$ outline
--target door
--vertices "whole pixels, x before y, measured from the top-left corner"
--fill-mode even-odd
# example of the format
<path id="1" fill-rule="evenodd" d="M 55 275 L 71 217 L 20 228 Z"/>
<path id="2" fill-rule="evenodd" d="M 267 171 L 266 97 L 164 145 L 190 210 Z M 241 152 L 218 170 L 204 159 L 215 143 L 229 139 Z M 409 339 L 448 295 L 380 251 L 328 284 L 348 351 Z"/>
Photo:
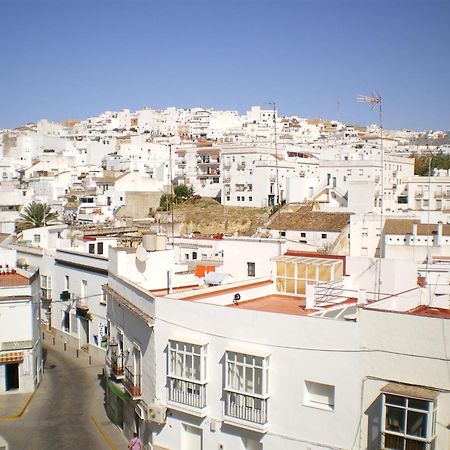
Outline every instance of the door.
<path id="1" fill-rule="evenodd" d="M 6 364 L 5 371 L 5 390 L 8 391 L 10 390 L 19 389 L 19 364 L 17 363 L 13 363 L 11 364 Z"/>
<path id="2" fill-rule="evenodd" d="M 85 319 L 81 318 L 80 319 L 80 345 L 83 346 L 89 344 L 89 321 Z"/>
<path id="3" fill-rule="evenodd" d="M 182 446 L 182 450 L 202 450 L 202 430 L 199 428 L 184 424 L 183 427 Z"/>

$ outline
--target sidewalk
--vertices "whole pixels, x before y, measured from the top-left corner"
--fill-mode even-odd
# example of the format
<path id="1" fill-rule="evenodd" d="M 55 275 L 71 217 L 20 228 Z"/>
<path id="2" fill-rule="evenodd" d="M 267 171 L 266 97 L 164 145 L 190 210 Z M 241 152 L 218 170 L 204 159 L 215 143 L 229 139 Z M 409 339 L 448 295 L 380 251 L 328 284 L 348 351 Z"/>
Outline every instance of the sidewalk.
<path id="1" fill-rule="evenodd" d="M 0 395 L 0 420 L 11 420 L 16 419 L 21 417 L 32 399 L 35 393 L 9 393 Z"/>

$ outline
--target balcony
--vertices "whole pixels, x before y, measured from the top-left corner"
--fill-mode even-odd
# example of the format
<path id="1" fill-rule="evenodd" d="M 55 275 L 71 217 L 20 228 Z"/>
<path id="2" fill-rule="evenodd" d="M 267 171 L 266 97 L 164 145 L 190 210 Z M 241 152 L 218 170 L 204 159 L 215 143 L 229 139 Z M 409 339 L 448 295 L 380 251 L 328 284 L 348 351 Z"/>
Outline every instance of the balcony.
<path id="1" fill-rule="evenodd" d="M 52 296 L 51 289 L 43 288 L 41 288 L 41 295 L 40 297 L 42 302 L 51 302 L 52 300 Z"/>
<path id="2" fill-rule="evenodd" d="M 200 410 L 206 408 L 206 384 L 202 384 L 194 382 L 182 380 L 174 378 L 169 378 L 169 400 L 173 402 Z"/>
<path id="3" fill-rule="evenodd" d="M 268 399 L 264 399 L 248 395 L 226 391 L 225 416 L 241 421 L 248 422 L 250 426 L 254 425 L 263 432 L 261 426 L 268 424 L 267 415 L 267 407 Z"/>
<path id="4" fill-rule="evenodd" d="M 118 355 L 116 351 L 113 350 L 110 355 L 106 359 L 106 363 L 110 370 L 113 376 L 118 380 L 124 379 L 125 376 L 124 371 L 125 363 L 123 354 Z"/>
<path id="5" fill-rule="evenodd" d="M 141 399 L 142 394 L 141 389 L 141 375 L 134 373 L 132 368 L 128 367 L 125 367 L 124 372 L 124 380 L 123 382 L 126 390 L 133 400 L 137 400 Z"/>

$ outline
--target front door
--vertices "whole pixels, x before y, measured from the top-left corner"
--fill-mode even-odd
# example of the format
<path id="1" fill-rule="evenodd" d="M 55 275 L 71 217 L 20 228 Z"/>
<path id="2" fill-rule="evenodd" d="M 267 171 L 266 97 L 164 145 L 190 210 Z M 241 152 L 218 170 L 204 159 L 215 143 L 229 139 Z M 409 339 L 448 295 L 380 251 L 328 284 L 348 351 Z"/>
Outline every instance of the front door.
<path id="1" fill-rule="evenodd" d="M 10 390 L 19 389 L 19 364 L 17 363 L 13 363 L 11 364 L 6 364 L 5 371 L 5 390 L 8 391 Z"/>

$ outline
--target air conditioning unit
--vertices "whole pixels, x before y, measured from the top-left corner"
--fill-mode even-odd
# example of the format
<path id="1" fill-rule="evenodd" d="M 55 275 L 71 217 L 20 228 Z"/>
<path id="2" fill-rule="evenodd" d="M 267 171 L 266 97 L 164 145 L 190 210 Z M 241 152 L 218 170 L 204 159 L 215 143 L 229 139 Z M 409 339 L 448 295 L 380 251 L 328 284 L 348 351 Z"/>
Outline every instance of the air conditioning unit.
<path id="1" fill-rule="evenodd" d="M 147 412 L 147 421 L 159 424 L 164 424 L 166 420 L 166 413 L 167 409 L 166 407 L 162 405 L 152 404 L 153 405 L 149 405 Z"/>
<path id="2" fill-rule="evenodd" d="M 69 300 L 71 296 L 69 291 L 62 291 L 60 295 L 60 300 L 65 301 Z"/>

